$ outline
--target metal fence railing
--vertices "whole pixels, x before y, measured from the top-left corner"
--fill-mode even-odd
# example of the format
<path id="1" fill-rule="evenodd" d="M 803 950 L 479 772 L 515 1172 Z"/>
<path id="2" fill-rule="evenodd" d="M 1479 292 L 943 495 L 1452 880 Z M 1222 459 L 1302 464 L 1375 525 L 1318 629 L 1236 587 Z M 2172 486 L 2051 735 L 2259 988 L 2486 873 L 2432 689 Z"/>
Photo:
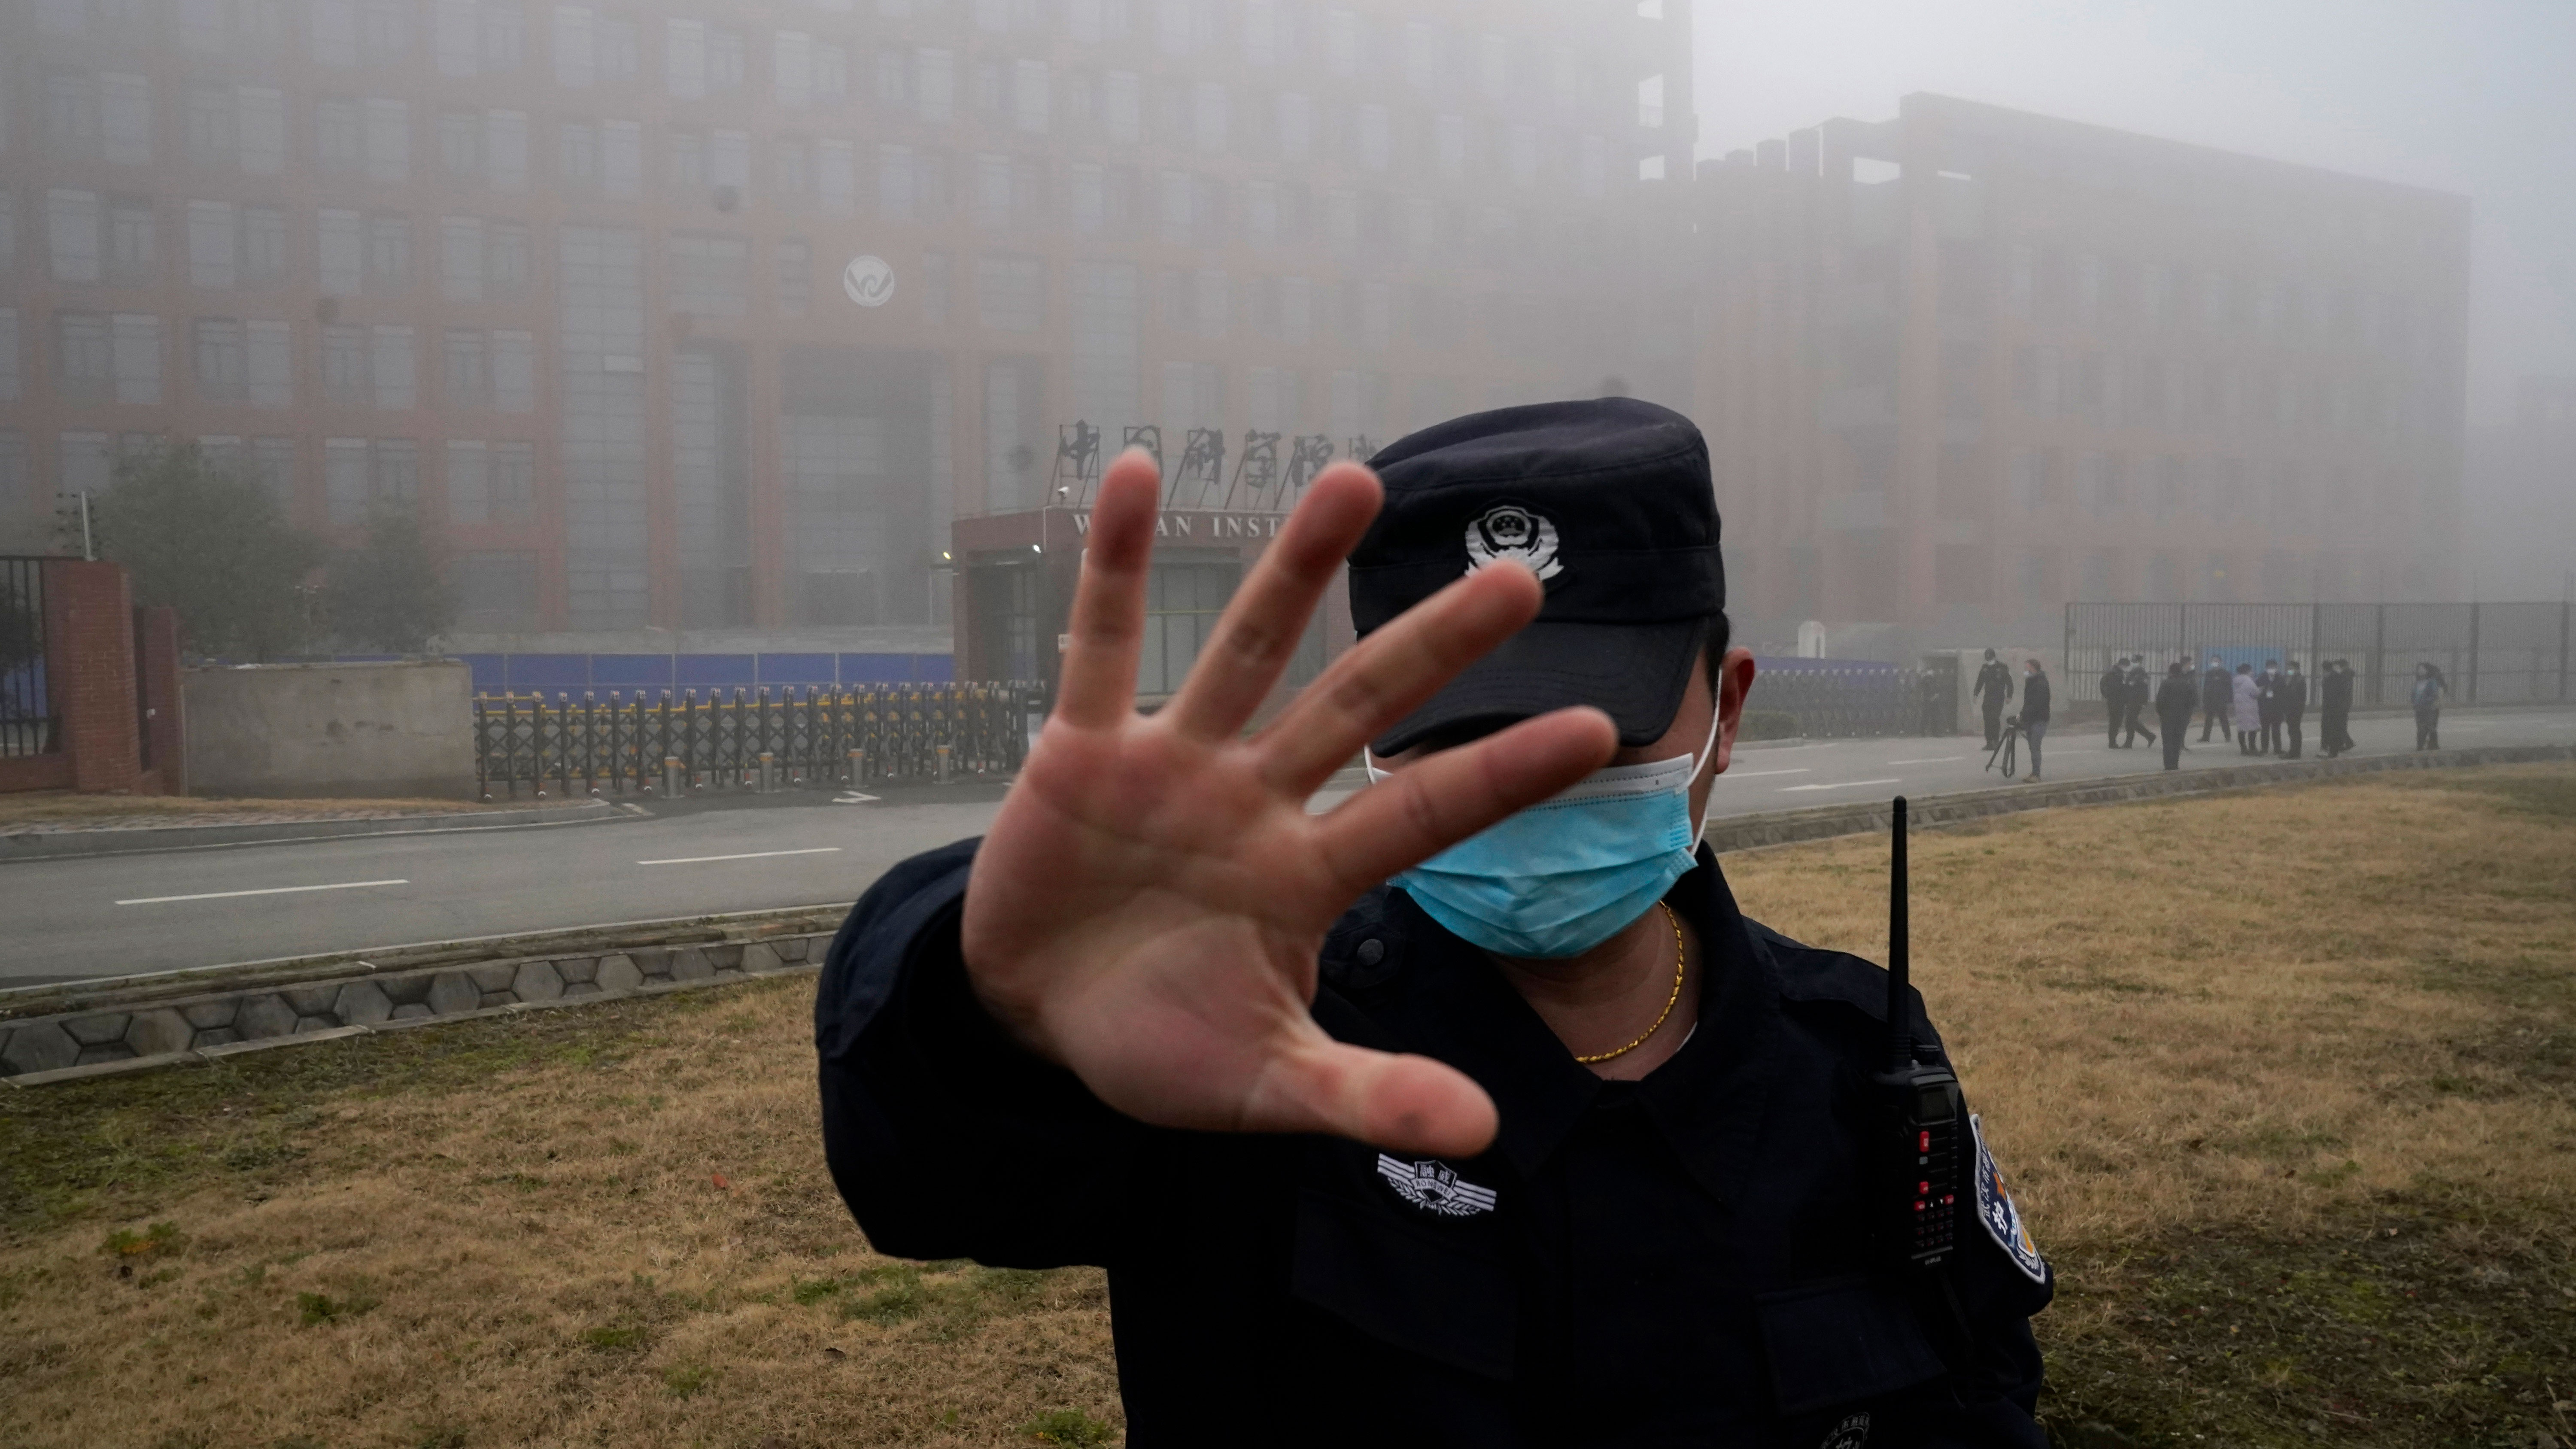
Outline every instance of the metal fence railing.
<path id="1" fill-rule="evenodd" d="M 2456 703 L 2576 703 L 2576 682 L 2570 678 L 2571 646 L 2576 646 L 2576 607 L 2566 603 L 2505 603 L 2439 604 L 2068 604 L 2063 665 L 2067 679 L 2090 678 L 2123 654 L 2142 654 L 2158 662 L 2186 656 L 2199 668 L 2214 654 L 2231 670 L 2239 663 L 2296 662 L 2312 676 L 2329 659 L 2349 659 L 2356 674 L 2356 705 L 2393 707 L 2404 703 L 2420 662 L 2440 668 Z"/>
<path id="2" fill-rule="evenodd" d="M 30 557 L 0 557 L 0 757 L 35 755 L 58 749 L 55 710 L 47 685 L 43 559 Z"/>
<path id="3" fill-rule="evenodd" d="M 1745 704 L 1748 711 L 1778 712 L 1794 716 L 1797 734 L 1810 739 L 1879 736 L 1948 735 L 1955 732 L 1955 673 L 1899 666 L 1802 660 L 1757 660 L 1757 677 Z"/>
<path id="4" fill-rule="evenodd" d="M 1023 761 L 1037 692 L 1031 685 L 991 683 L 697 692 L 688 690 L 559 699 L 548 695 L 483 695 L 474 700 L 478 784 L 483 797 L 516 796 L 524 786 L 536 796 L 684 794 L 696 791 L 926 781 L 1008 773 Z"/>

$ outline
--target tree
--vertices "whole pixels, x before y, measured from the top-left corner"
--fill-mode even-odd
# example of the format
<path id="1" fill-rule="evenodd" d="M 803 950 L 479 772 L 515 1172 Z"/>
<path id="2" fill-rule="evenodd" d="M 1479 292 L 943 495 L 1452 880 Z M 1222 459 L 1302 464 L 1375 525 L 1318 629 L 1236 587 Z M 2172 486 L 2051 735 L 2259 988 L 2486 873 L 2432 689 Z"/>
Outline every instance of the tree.
<path id="1" fill-rule="evenodd" d="M 332 632 L 344 641 L 388 653 L 413 654 L 424 651 L 431 637 L 445 630 L 454 620 L 457 606 L 439 554 L 411 508 L 383 506 L 371 512 L 363 544 L 333 556 L 324 592 Z"/>
<path id="2" fill-rule="evenodd" d="M 193 442 L 159 448 L 120 460 L 111 490 L 90 500 L 99 556 L 129 568 L 137 604 L 175 608 L 185 648 L 202 656 L 262 659 L 295 649 L 311 630 L 308 577 L 324 556 L 320 542 L 287 524 L 266 486 L 212 461 Z"/>

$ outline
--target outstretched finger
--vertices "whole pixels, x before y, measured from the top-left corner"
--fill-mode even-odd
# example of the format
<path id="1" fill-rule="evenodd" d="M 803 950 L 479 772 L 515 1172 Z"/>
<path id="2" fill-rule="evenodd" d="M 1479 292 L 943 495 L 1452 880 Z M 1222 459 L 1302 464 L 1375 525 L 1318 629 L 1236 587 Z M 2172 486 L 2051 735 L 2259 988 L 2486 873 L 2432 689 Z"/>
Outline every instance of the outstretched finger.
<path id="1" fill-rule="evenodd" d="M 1616 730 L 1606 715 L 1591 709 L 1565 709 L 1531 719 L 1471 744 L 1430 754 L 1352 796 L 1317 822 L 1319 847 L 1340 888 L 1353 896 L 1515 812 L 1549 798 L 1605 763 L 1617 749 Z"/>
<path id="2" fill-rule="evenodd" d="M 1499 1118 L 1490 1096 L 1462 1071 L 1427 1057 L 1386 1053 L 1336 1042 L 1317 1030 L 1269 1063 L 1246 1102 L 1243 1131 L 1331 1134 L 1394 1150 L 1452 1158 L 1475 1157 L 1493 1141 Z"/>
<path id="3" fill-rule="evenodd" d="M 1535 576 L 1519 563 L 1495 563 L 1448 585 L 1362 639 L 1309 684 L 1261 734 L 1263 778 L 1274 788 L 1303 797 L 1351 759 L 1367 741 L 1407 715 L 1455 675 L 1520 629 L 1538 612 L 1544 596 Z"/>
<path id="4" fill-rule="evenodd" d="M 1374 475 L 1358 464 L 1336 463 L 1317 478 L 1228 606 L 1164 716 L 1186 734 L 1203 739 L 1221 739 L 1239 730 L 1281 675 L 1301 642 L 1309 619 L 1340 564 L 1374 519 L 1382 494 Z"/>
<path id="5" fill-rule="evenodd" d="M 1057 717 L 1077 726 L 1104 727 L 1120 721 L 1132 707 L 1142 637 L 1146 586 L 1159 487 L 1158 472 L 1149 454 L 1131 447 L 1110 466 L 1097 494 L 1068 623 L 1068 643 L 1062 662 Z"/>

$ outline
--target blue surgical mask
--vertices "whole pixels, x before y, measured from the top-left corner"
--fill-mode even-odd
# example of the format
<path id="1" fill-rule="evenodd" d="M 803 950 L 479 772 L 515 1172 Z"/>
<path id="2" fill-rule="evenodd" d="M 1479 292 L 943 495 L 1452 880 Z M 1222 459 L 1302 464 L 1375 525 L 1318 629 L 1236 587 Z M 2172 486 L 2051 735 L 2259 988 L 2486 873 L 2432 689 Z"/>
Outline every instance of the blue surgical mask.
<path id="1" fill-rule="evenodd" d="M 1690 818 L 1689 791 L 1715 743 L 1715 719 L 1707 743 L 1698 755 L 1599 770 L 1553 798 L 1515 814 L 1398 875 L 1394 881 L 1448 931 L 1488 951 L 1521 958 L 1574 957 L 1606 940 L 1647 912 L 1693 864 L 1704 823 Z M 1385 778 L 1371 761 L 1371 780 Z"/>

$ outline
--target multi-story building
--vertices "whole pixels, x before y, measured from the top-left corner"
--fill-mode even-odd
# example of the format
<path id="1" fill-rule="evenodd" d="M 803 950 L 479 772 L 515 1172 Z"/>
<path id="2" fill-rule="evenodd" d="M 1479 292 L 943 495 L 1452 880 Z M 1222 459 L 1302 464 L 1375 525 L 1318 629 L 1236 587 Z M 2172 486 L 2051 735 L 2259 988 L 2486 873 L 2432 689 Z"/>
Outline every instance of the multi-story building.
<path id="1" fill-rule="evenodd" d="M 1894 647 L 2051 640 L 2065 600 L 2333 600 L 2453 598 L 2464 396 L 2469 204 L 2464 199 L 1918 93 L 1887 123 L 1836 121 L 1700 166 L 1703 243 L 1697 415 L 1715 443 L 1737 612 L 1777 639 L 1805 620 L 1895 625 Z"/>
<path id="2" fill-rule="evenodd" d="M 1618 0 L 762 0 L 544 5 L 522 0 L 26 0 L 0 24 L 0 551 L 41 537 L 61 492 L 108 488 L 115 457 L 154 439 L 197 439 L 265 479 L 297 523 L 344 537 L 384 502 L 417 507 L 454 554 L 469 635 L 944 623 L 939 564 L 952 517 L 1039 504 L 1063 425 L 1132 426 L 1374 439 L 1465 407 L 1616 386 L 1686 402 L 1687 330 L 1642 279 L 1678 257 L 1691 146 L 1688 6 Z"/>
<path id="3" fill-rule="evenodd" d="M 2473 431 L 2468 445 L 2469 521 L 2464 541 L 2470 598 L 2492 600 L 2576 600 L 2576 377 L 2534 375 L 2519 379 L 2511 420 Z"/>

